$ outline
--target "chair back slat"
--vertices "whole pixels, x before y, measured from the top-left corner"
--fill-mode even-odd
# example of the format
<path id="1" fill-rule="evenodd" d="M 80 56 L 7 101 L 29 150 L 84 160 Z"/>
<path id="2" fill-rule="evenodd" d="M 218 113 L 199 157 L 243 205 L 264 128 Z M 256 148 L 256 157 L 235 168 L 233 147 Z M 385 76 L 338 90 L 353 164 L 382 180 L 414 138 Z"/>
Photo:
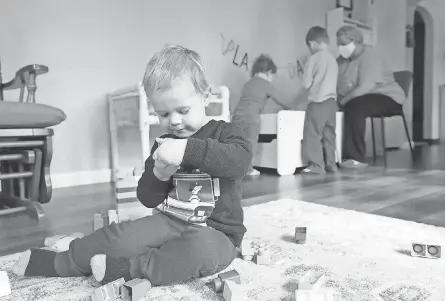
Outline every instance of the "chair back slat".
<path id="1" fill-rule="evenodd" d="M 395 81 L 400 85 L 404 92 L 407 99 L 409 93 L 410 87 L 412 83 L 412 72 L 407 70 L 403 70 L 405 71 L 397 71 L 393 73 L 394 75 Z"/>

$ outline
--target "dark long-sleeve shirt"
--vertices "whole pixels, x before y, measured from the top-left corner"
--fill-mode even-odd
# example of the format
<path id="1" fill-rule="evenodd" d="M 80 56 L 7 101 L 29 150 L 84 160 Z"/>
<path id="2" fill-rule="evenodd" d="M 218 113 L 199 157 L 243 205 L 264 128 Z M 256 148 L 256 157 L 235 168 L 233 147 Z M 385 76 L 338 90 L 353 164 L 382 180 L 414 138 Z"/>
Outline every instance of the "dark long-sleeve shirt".
<path id="1" fill-rule="evenodd" d="M 197 168 L 213 177 L 219 178 L 220 184 L 220 196 L 211 215 L 207 220 L 207 225 L 226 234 L 236 247 L 240 245 L 247 228 L 243 225 L 244 216 L 241 204 L 242 194 L 242 180 L 249 168 L 252 158 L 251 144 L 242 135 L 235 125 L 221 121 L 211 120 L 193 135 L 189 137 L 181 166 L 185 168 Z M 149 208 L 153 208 L 161 204 L 173 188 L 172 179 L 165 181 L 161 181 L 153 174 L 154 160 L 152 156 L 158 146 L 156 142 L 151 151 L 151 156 L 145 161 L 145 170 L 138 184 L 137 196 L 141 203 Z M 163 135 L 162 137 L 177 138 L 171 135 Z"/>
<path id="2" fill-rule="evenodd" d="M 267 99 L 271 98 L 275 102 L 281 106 L 287 109 L 289 107 L 285 105 L 285 97 L 277 90 L 273 84 L 262 78 L 254 76 L 243 86 L 240 99 L 236 106 L 234 110 L 233 116 L 244 116 L 257 115 L 261 114 L 266 103 Z"/>

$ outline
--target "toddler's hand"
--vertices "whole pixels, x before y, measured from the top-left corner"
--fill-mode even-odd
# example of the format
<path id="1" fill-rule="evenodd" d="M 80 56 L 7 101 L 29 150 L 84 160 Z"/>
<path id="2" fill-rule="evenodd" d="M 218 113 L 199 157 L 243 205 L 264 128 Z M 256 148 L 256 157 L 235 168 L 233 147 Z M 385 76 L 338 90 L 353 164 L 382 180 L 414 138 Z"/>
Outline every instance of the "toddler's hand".
<path id="1" fill-rule="evenodd" d="M 156 141 L 159 145 L 153 155 L 153 160 L 157 160 L 166 165 L 179 166 L 182 162 L 187 143 L 187 139 L 158 138 L 157 137 Z"/>
<path id="2" fill-rule="evenodd" d="M 166 181 L 169 180 L 172 175 L 176 173 L 180 166 L 167 165 L 163 163 L 158 160 L 155 160 L 155 164 L 153 170 L 154 174 L 158 179 L 162 181 Z"/>

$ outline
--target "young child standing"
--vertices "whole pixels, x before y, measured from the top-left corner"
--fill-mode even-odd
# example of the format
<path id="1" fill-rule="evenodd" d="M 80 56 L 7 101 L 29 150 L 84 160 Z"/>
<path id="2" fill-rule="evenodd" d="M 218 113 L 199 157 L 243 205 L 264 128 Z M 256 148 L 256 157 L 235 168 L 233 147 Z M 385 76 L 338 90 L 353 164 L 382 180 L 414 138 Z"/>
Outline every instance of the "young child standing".
<path id="1" fill-rule="evenodd" d="M 260 129 L 260 117 L 267 100 L 271 99 L 284 109 L 291 109 L 283 103 L 283 98 L 272 83 L 277 72 L 277 67 L 270 56 L 263 54 L 256 58 L 253 64 L 251 74 L 251 79 L 243 86 L 240 99 L 233 112 L 232 123 L 237 125 L 252 144 L 252 153 L 255 155 L 257 148 Z M 254 169 L 251 162 L 251 166 L 247 174 L 251 176 L 256 176 L 260 174 L 259 170 Z"/>
<path id="2" fill-rule="evenodd" d="M 137 197 L 147 208 L 155 208 L 164 201 L 173 187 L 172 177 L 180 167 L 196 169 L 220 179 L 220 196 L 205 225 L 189 223 L 163 213 L 117 224 L 113 223 L 83 238 L 72 241 L 67 252 L 58 253 L 42 249 L 32 249 L 24 252 L 13 268 L 15 274 L 29 276 L 70 277 L 93 275 L 102 285 L 123 277 L 127 281 L 134 278 L 146 278 L 154 285 L 164 285 L 214 274 L 224 269 L 233 261 L 246 231 L 241 204 L 241 181 L 248 170 L 252 157 L 251 145 L 236 126 L 222 121 L 206 121 L 205 109 L 209 101 L 210 85 L 200 56 L 195 52 L 180 46 L 167 46 L 152 57 L 147 67 L 143 81 L 145 91 L 160 119 L 160 125 L 169 133 L 157 139 L 150 156 L 145 162 L 145 170 L 138 184 Z"/>
<path id="3" fill-rule="evenodd" d="M 336 100 L 336 88 L 338 72 L 338 66 L 335 58 L 328 50 L 329 38 L 326 29 L 318 26 L 310 28 L 306 36 L 306 43 L 311 54 L 305 67 L 303 77 L 303 85 L 308 91 L 308 105 L 305 116 L 303 140 L 302 151 L 304 160 L 307 162 L 307 166 L 302 172 L 306 173 L 325 174 L 325 172 L 337 172 L 336 157 L 336 112 L 338 107 Z"/>

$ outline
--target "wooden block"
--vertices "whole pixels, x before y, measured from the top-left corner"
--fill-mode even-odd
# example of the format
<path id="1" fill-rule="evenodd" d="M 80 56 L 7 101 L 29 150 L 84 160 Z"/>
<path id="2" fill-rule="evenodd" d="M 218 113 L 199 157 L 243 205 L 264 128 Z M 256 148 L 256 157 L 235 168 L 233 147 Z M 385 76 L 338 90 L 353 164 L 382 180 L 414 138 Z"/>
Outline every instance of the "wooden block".
<path id="1" fill-rule="evenodd" d="M 121 287 L 125 282 L 124 278 L 119 278 L 121 279 L 116 280 L 98 288 L 93 291 L 93 293 L 91 297 L 91 301 L 115 301 L 120 295 L 120 289 Z"/>
<path id="2" fill-rule="evenodd" d="M 138 201 L 136 202 L 127 203 L 121 204 L 117 204 L 117 210 L 118 218 L 119 222 L 127 221 L 130 220 L 134 220 L 143 217 L 153 215 L 158 213 L 157 211 L 151 208 L 148 208 L 143 205 Z"/>
<path id="3" fill-rule="evenodd" d="M 268 251 L 264 249 L 259 249 L 259 250 L 256 257 L 256 263 L 259 265 L 269 265 L 271 261 L 271 253 Z"/>
<path id="4" fill-rule="evenodd" d="M 95 231 L 103 227 L 104 225 L 104 223 L 102 215 L 103 214 L 97 213 L 95 214 L 94 215 L 94 231 Z"/>
<path id="5" fill-rule="evenodd" d="M 322 286 L 325 280 L 325 276 L 323 273 L 319 273 L 314 270 L 308 270 L 298 281 L 298 289 L 301 290 L 316 290 L 321 289 Z"/>
<path id="6" fill-rule="evenodd" d="M 126 301 L 137 301 L 143 298 L 151 288 L 152 286 L 150 281 L 146 279 L 141 279 L 137 278 L 123 284 L 121 288 L 121 298 Z"/>
<path id="7" fill-rule="evenodd" d="M 0 271 L 0 297 L 6 296 L 11 294 L 11 287 L 10 283 L 9 278 L 6 271 Z"/>
<path id="8" fill-rule="evenodd" d="M 247 261 L 251 261 L 253 258 L 256 252 L 255 248 L 252 247 L 252 243 L 248 241 L 242 241 L 241 251 L 241 255 L 243 259 Z"/>
<path id="9" fill-rule="evenodd" d="M 299 289 L 295 291 L 295 300 L 298 301 L 336 301 L 335 296 L 338 294 L 336 294 L 331 290 L 303 290 Z"/>
<path id="10" fill-rule="evenodd" d="M 307 228 L 305 227 L 296 227 L 295 230 L 295 242 L 298 244 L 305 244 L 306 240 L 306 236 Z"/>
<path id="11" fill-rule="evenodd" d="M 224 284 L 223 293 L 223 297 L 225 301 L 237 301 L 248 300 L 247 297 L 246 293 L 242 286 L 231 280 L 226 280 Z"/>
<path id="12" fill-rule="evenodd" d="M 218 277 L 213 280 L 213 285 L 214 289 L 217 293 L 223 291 L 225 281 L 228 280 L 234 281 L 235 283 L 240 284 L 241 282 L 240 276 L 238 272 L 235 270 L 230 270 L 232 271 L 225 272 L 218 275 Z"/>
<path id="13" fill-rule="evenodd" d="M 413 256 L 417 257 L 421 257 L 433 259 L 437 259 L 441 258 L 441 246 L 439 245 L 428 244 L 416 243 L 412 243 L 411 254 Z"/>
<path id="14" fill-rule="evenodd" d="M 108 213 L 108 220 L 109 224 L 113 223 L 114 222 L 117 224 L 119 222 L 118 219 L 118 215 L 116 210 L 109 210 Z"/>
<path id="15" fill-rule="evenodd" d="M 47 247 L 51 247 L 59 240 L 67 236 L 65 235 L 53 235 L 53 236 L 45 238 L 44 243 L 45 246 Z"/>

